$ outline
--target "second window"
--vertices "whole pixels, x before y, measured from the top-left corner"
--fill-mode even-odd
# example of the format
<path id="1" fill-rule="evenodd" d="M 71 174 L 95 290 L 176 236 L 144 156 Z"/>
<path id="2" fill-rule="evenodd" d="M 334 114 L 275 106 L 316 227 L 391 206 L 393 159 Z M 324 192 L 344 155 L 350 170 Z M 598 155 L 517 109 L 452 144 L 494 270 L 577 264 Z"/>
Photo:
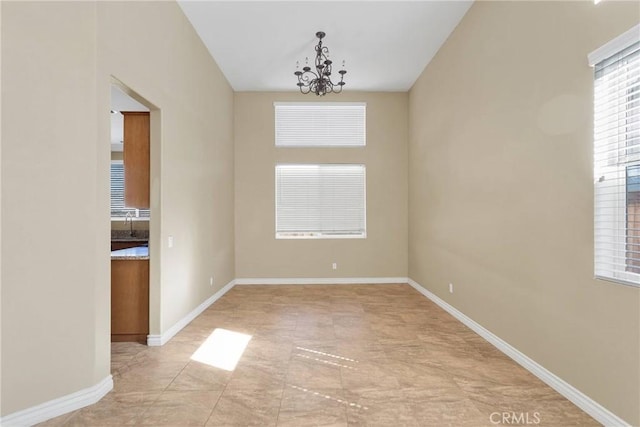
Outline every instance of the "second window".
<path id="1" fill-rule="evenodd" d="M 275 167 L 276 207 L 276 238 L 366 238 L 366 179 L 365 166 L 356 164 L 280 164 Z"/>

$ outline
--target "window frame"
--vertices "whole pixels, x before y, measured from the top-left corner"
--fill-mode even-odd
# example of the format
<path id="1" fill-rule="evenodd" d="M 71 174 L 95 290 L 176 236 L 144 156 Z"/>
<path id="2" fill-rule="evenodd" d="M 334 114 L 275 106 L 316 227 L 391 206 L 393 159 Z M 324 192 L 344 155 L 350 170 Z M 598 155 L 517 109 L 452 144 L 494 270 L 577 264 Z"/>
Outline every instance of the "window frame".
<path id="1" fill-rule="evenodd" d="M 110 220 L 113 222 L 125 222 L 128 218 L 133 221 L 150 221 L 150 209 L 127 208 L 135 211 L 135 216 L 131 217 L 121 216 L 117 216 L 115 217 L 111 215 L 112 210 L 113 212 L 111 201 L 111 166 L 115 164 L 119 164 L 124 165 L 124 161 L 120 159 L 111 159 L 110 162 Z M 147 216 L 141 216 L 141 212 L 145 211 L 149 212 Z"/>
<path id="2" fill-rule="evenodd" d="M 276 148 L 363 148 L 367 146 L 367 102 L 274 102 L 274 144 Z M 313 107 L 350 106 L 359 106 L 363 107 L 362 134 L 362 144 L 334 144 L 330 143 L 324 144 L 298 144 L 294 143 L 286 144 L 279 144 L 278 106 L 306 106 Z"/>
<path id="3" fill-rule="evenodd" d="M 594 206 L 594 278 L 629 286 L 640 287 L 640 274 L 627 269 L 638 267 L 628 263 L 640 260 L 640 256 L 629 257 L 630 246 L 637 245 L 628 241 L 636 236 L 629 235 L 629 187 L 629 170 L 640 166 L 640 154 L 626 152 L 639 149 L 639 144 L 628 145 L 626 139 L 632 130 L 624 132 L 625 139 L 614 142 L 613 148 L 608 148 L 611 144 L 596 138 L 596 115 L 600 105 L 596 104 L 596 90 L 598 83 L 597 67 L 611 59 L 640 42 L 640 25 L 636 25 L 588 55 L 589 65 L 595 69 L 593 82 L 594 92 L 593 138 Z M 604 151 L 614 154 L 603 160 L 598 158 L 603 147 Z M 633 94 L 627 93 L 619 97 L 630 98 Z M 625 103 L 634 102 L 626 98 Z M 630 126 L 626 122 L 623 126 Z"/>
<path id="4" fill-rule="evenodd" d="M 276 240 L 306 240 L 329 239 L 367 239 L 367 182 L 366 165 L 362 163 L 276 163 L 274 170 L 274 221 L 275 231 L 274 235 Z M 311 231 L 304 234 L 294 234 L 297 232 L 278 232 L 278 167 L 281 166 L 350 166 L 358 166 L 362 168 L 363 192 L 362 210 L 363 218 L 363 229 L 362 233 L 334 234 L 323 233 L 322 231 Z"/>

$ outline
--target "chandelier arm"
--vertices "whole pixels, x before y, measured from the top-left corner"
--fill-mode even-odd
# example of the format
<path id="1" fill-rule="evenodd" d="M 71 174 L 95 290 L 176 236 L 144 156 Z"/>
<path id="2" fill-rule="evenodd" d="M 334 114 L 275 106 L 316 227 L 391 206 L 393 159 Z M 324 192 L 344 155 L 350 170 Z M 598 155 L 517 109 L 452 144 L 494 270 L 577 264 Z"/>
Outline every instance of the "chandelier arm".
<path id="1" fill-rule="evenodd" d="M 303 94 L 308 94 L 311 90 L 309 86 L 303 87 L 304 86 L 299 86 L 300 92 Z M 306 87 L 306 92 L 305 90 Z"/>
<path id="2" fill-rule="evenodd" d="M 301 83 L 306 87 L 310 86 L 313 81 L 317 79 L 317 75 L 312 71 L 306 71 L 308 72 L 301 73 L 298 77 L 299 83 Z"/>
<path id="3" fill-rule="evenodd" d="M 298 77 L 301 78 L 305 81 L 311 81 L 318 78 L 318 76 L 315 72 L 311 71 L 308 71 L 304 72 Z"/>

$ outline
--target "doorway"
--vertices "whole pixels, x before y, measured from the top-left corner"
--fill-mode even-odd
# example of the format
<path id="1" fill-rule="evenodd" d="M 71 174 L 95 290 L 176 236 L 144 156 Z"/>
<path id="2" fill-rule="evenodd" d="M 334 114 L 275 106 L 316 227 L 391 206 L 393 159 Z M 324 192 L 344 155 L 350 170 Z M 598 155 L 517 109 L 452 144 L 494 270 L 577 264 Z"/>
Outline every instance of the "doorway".
<path id="1" fill-rule="evenodd" d="M 156 194 L 152 194 L 151 187 L 152 175 L 160 169 L 151 166 L 158 133 L 151 131 L 158 128 L 159 110 L 152 104 L 118 80 L 112 77 L 111 87 L 110 134 L 110 164 L 111 276 L 111 342 L 132 341 L 147 344 L 155 325 L 154 318 L 158 318 L 159 306 L 151 301 L 159 301 L 157 286 L 152 286 L 154 275 L 151 270 L 159 265 L 154 261 L 157 257 L 153 244 L 159 212 Z"/>

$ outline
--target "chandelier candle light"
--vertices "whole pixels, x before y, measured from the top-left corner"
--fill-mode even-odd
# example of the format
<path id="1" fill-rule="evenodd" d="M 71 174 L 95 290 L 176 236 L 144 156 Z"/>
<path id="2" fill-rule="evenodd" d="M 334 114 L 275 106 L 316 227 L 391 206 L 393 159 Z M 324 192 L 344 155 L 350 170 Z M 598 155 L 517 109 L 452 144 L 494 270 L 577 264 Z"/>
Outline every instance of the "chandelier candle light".
<path id="1" fill-rule="evenodd" d="M 312 92 L 318 96 L 322 96 L 328 93 L 341 93 L 345 83 L 343 80 L 346 70 L 344 70 L 345 62 L 342 63 L 342 70 L 338 71 L 340 75 L 340 81 L 336 83 L 331 82 L 332 66 L 332 61 L 328 59 L 329 51 L 327 47 L 322 45 L 322 40 L 326 35 L 324 32 L 320 31 L 315 34 L 319 41 L 315 48 L 316 53 L 315 64 L 315 72 L 308 65 L 308 58 L 305 59 L 305 65 L 300 72 L 298 62 L 296 62 L 296 70 L 294 74 L 298 77 L 298 81 L 297 85 L 302 93 L 305 94 Z"/>

